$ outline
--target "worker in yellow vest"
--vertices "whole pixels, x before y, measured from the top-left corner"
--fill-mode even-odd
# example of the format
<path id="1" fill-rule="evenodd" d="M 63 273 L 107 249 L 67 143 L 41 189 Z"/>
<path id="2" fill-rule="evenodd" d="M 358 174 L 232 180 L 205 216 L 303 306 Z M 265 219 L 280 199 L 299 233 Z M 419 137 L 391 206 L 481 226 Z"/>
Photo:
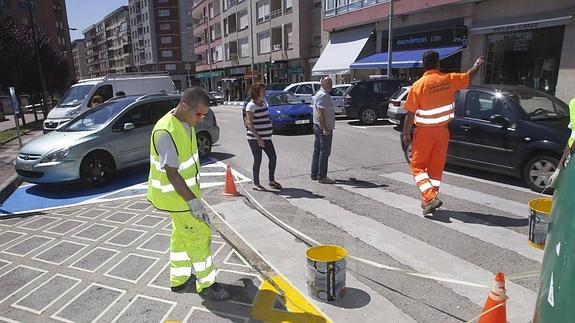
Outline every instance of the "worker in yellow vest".
<path id="1" fill-rule="evenodd" d="M 568 126 L 571 130 L 571 134 L 568 140 L 567 146 L 556 170 L 551 176 L 549 180 L 549 185 L 554 188 L 561 169 L 566 167 L 566 165 L 569 161 L 572 151 L 575 150 L 574 143 L 575 145 L 575 97 L 570 101 L 569 108 L 569 112 L 570 122 Z"/>
<path id="2" fill-rule="evenodd" d="M 215 283 L 216 269 L 212 261 L 211 250 L 211 230 L 207 213 L 201 201 L 199 177 L 200 163 L 194 126 L 202 121 L 209 110 L 209 98 L 205 91 L 199 87 L 193 87 L 185 90 L 178 105 L 157 122 L 152 132 L 150 147 L 150 174 L 148 184 L 148 199 L 157 209 L 169 212 L 172 222 L 172 232 L 170 246 L 170 283 L 172 291 L 179 291 L 195 280 L 196 289 L 201 297 L 220 301 L 229 298 L 230 294 L 220 285 Z M 195 272 L 195 279 L 192 274 L 192 267 Z"/>

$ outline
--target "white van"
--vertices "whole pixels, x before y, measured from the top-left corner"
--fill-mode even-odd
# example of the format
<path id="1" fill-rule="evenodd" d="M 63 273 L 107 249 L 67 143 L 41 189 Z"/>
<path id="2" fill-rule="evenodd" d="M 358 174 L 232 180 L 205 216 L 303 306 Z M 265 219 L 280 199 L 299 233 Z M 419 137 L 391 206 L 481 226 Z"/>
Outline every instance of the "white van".
<path id="1" fill-rule="evenodd" d="M 169 93 L 173 93 L 177 92 L 172 80 L 167 73 L 135 73 L 131 74 L 115 74 L 104 77 L 80 80 L 75 84 L 71 86 L 61 99 L 59 104 L 53 109 L 49 113 L 43 125 L 44 134 L 57 129 L 78 115 L 91 107 L 92 98 L 97 95 L 101 96 L 105 101 L 115 96 L 115 93 L 122 91 L 127 95 L 143 95 L 164 92 Z"/>

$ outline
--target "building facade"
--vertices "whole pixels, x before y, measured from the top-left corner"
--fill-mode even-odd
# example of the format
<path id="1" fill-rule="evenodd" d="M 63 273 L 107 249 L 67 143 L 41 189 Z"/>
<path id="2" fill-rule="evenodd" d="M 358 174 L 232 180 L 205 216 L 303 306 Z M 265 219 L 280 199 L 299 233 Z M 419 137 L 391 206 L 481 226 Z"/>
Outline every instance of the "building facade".
<path id="1" fill-rule="evenodd" d="M 572 97 L 575 74 L 571 58 L 575 53 L 575 26 L 574 22 L 575 4 L 568 0 L 548 0 L 542 8 L 540 1 L 523 0 L 520 7 L 513 0 L 487 0 L 479 1 L 445 0 L 430 2 L 414 0 L 394 1 L 393 37 L 392 48 L 394 58 L 392 68 L 395 75 L 415 80 L 422 74 L 419 58 L 409 57 L 427 49 L 439 49 L 443 51 L 442 67 L 447 70 L 465 70 L 471 66 L 475 58 L 482 55 L 486 57 L 486 65 L 473 81 L 478 84 L 490 83 L 523 85 L 549 92 L 566 101 Z M 325 0 L 323 11 L 323 29 L 330 33 L 328 44 L 314 69 L 317 74 L 336 74 L 343 80 L 366 78 L 370 75 L 385 73 L 387 66 L 387 57 L 389 0 Z M 348 50 L 343 66 L 331 63 L 330 57 L 338 48 L 335 44 L 341 44 L 353 44 L 354 50 Z M 407 57 L 408 64 L 402 64 L 398 59 Z"/>
<path id="2" fill-rule="evenodd" d="M 216 91 L 221 85 L 224 74 L 224 55 L 222 37 L 221 4 L 221 0 L 195 0 L 192 5 L 193 29 L 193 35 L 195 38 L 195 43 L 194 50 L 196 59 L 195 64 L 196 72 L 195 76 L 203 87 L 212 91 Z"/>
<path id="3" fill-rule="evenodd" d="M 124 73 L 133 71 L 132 54 L 132 45 L 130 28 L 128 6 L 122 6 L 106 16 L 106 17 L 97 23 L 89 27 L 83 31 L 85 42 L 87 63 L 88 77 L 94 77 L 103 76 L 113 73 Z"/>
<path id="4" fill-rule="evenodd" d="M 223 58 L 224 76 L 219 87 L 233 99 L 243 99 L 252 80 L 268 83 L 278 83 L 287 84 L 311 79 L 311 65 L 319 56 L 321 49 L 322 32 L 321 23 L 321 0 L 264 0 L 252 1 L 220 0 L 222 9 L 221 20 L 223 35 Z"/>
<path id="5" fill-rule="evenodd" d="M 194 69 L 193 62 L 194 58 L 194 43 L 192 10 L 193 0 L 129 0 L 130 21 L 133 43 L 133 58 L 135 70 L 139 72 L 149 72 L 164 71 L 170 74 L 177 88 L 181 90 L 190 85 Z"/>
<path id="6" fill-rule="evenodd" d="M 88 76 L 87 63 L 86 48 L 84 39 L 77 39 L 72 42 L 72 54 L 74 73 L 77 80 L 89 77 Z"/>

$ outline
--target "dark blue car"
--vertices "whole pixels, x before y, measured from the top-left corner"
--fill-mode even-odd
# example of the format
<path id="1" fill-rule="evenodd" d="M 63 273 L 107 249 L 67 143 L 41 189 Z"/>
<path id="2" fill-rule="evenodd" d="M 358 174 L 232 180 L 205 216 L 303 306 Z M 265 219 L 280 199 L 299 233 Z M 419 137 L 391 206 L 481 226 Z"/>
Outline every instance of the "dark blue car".
<path id="1" fill-rule="evenodd" d="M 274 130 L 282 130 L 303 128 L 307 128 L 311 129 L 313 123 L 312 118 L 312 108 L 290 92 L 275 90 L 268 90 L 266 93 L 265 98 Z M 244 126 L 246 123 L 246 115 L 245 108 L 250 99 L 247 97 L 243 107 L 243 114 Z"/>

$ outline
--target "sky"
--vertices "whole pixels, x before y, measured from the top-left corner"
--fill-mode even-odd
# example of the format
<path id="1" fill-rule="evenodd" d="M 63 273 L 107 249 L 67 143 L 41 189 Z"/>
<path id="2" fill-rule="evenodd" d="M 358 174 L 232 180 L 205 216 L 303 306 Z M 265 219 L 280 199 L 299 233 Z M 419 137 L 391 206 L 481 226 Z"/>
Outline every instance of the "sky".
<path id="1" fill-rule="evenodd" d="M 71 40 L 80 39 L 84 37 L 82 31 L 91 25 L 103 19 L 107 14 L 124 5 L 128 5 L 128 0 L 66 0 L 66 8 L 67 10 L 69 27 L 78 29 L 74 31 L 70 31 Z"/>

